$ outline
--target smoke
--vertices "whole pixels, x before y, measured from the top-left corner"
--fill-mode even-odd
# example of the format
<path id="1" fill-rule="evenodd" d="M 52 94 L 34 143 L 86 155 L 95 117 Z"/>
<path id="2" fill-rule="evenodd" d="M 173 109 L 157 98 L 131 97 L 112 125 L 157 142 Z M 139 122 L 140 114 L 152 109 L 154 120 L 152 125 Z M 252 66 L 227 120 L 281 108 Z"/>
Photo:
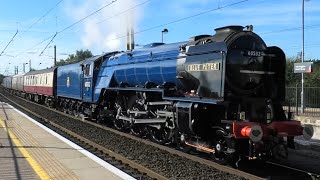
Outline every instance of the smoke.
<path id="1" fill-rule="evenodd" d="M 86 48 L 93 48 L 100 49 L 103 51 L 110 51 L 122 49 L 125 49 L 126 45 L 126 37 L 122 37 L 127 34 L 127 29 L 131 26 L 136 30 L 138 25 L 143 6 L 140 6 L 136 8 L 131 9 L 131 8 L 137 5 L 139 0 L 117 0 L 116 2 L 82 22 L 81 33 L 81 39 L 82 45 Z M 67 1 L 66 7 L 66 11 L 68 15 L 72 17 L 75 22 L 107 4 L 111 2 L 111 0 L 107 1 L 103 0 L 85 0 L 80 4 L 75 0 Z M 124 13 L 121 12 L 132 9 Z"/>

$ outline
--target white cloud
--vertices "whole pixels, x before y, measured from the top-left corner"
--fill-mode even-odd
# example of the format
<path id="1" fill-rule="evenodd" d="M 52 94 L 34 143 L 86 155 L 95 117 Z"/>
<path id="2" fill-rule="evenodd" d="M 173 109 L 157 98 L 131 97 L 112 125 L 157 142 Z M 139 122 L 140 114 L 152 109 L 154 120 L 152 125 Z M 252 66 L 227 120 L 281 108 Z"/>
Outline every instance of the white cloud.
<path id="1" fill-rule="evenodd" d="M 118 38 L 126 35 L 127 25 L 132 25 L 137 32 L 138 25 L 143 5 L 122 14 L 116 15 L 120 13 L 135 6 L 139 3 L 138 0 L 118 0 L 116 2 L 82 22 L 83 29 L 81 33 L 81 42 L 85 48 L 91 48 L 100 49 L 100 51 L 109 51 L 123 49 L 125 48 L 126 38 Z M 85 0 L 82 4 L 78 4 L 74 1 L 68 1 L 66 5 L 65 11 L 69 13 L 67 14 L 75 20 L 78 20 L 84 17 L 93 12 L 99 8 L 111 2 L 112 1 L 94 0 L 96 1 L 89 0 Z"/>

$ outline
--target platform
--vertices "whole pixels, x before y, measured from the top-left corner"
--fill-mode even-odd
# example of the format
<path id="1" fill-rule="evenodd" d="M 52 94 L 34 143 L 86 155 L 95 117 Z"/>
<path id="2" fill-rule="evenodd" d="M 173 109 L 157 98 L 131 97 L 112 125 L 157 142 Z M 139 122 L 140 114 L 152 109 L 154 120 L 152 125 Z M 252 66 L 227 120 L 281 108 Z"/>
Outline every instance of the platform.
<path id="1" fill-rule="evenodd" d="M 134 179 L 134 178 L 123 172 L 78 146 L 32 119 L 9 105 L 5 103 L 0 102 L 0 141 L 1 145 L 0 150 L 0 179 L 26 179 L 30 180 L 37 179 L 61 179 L 65 180 L 70 179 L 81 179 L 85 180 L 98 179 L 110 180 L 127 179 Z"/>

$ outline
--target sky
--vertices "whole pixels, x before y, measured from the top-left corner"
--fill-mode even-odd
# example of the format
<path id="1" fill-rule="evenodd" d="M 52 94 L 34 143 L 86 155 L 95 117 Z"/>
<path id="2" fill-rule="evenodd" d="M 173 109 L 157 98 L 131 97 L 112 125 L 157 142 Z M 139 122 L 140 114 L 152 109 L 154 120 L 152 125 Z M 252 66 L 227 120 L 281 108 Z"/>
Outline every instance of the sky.
<path id="1" fill-rule="evenodd" d="M 161 42 L 162 31 L 165 27 L 169 32 L 163 35 L 164 43 L 171 43 L 185 41 L 194 35 L 207 34 L 214 35 L 214 28 L 230 25 L 253 25 L 255 33 L 261 36 L 268 46 L 278 46 L 283 49 L 287 57 L 295 57 L 302 49 L 302 0 L 182 0 L 77 0 L 30 0 L 26 1 L 16 0 L 3 0 L 0 9 L 0 63 L 0 74 L 10 75 L 14 73 L 14 68 L 18 65 L 19 73 L 23 73 L 23 64 L 27 73 L 31 60 L 31 67 L 35 69 L 43 69 L 53 66 L 54 45 L 57 47 L 57 60 L 65 59 L 71 54 L 75 54 L 76 50 L 89 49 L 94 55 L 117 50 L 126 50 L 126 32 L 128 27 L 134 27 L 136 48 L 154 42 Z M 305 0 L 304 5 L 305 37 L 305 59 L 320 59 L 320 37 L 317 32 L 320 28 L 320 0 Z"/>

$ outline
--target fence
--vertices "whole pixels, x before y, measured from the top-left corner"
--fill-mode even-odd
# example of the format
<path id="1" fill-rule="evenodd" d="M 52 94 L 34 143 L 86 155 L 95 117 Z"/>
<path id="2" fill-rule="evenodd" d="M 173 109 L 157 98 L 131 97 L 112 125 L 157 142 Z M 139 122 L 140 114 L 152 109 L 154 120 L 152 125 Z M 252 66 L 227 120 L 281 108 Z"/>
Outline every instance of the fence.
<path id="1" fill-rule="evenodd" d="M 288 112 L 290 107 L 290 111 L 295 113 L 295 115 L 312 116 L 320 116 L 320 87 L 304 87 L 304 111 L 305 112 L 301 113 L 301 87 L 287 87 L 286 90 L 286 99 L 284 105 L 284 109 Z"/>

